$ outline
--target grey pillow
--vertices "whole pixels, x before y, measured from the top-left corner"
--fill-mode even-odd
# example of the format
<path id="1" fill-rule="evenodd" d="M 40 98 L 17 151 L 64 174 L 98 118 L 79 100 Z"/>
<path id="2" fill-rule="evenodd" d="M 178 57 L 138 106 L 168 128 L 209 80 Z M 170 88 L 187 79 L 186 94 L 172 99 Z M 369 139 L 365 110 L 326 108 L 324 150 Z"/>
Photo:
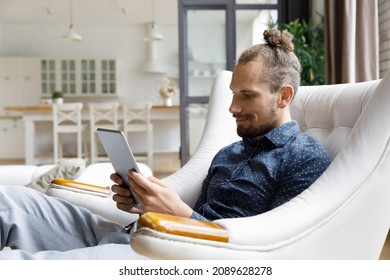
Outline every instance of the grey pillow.
<path id="1" fill-rule="evenodd" d="M 49 186 L 51 182 L 54 178 L 62 178 L 70 180 L 73 180 L 80 176 L 84 170 L 86 166 L 86 160 L 77 158 L 73 159 L 67 160 L 57 165 L 45 173 L 30 182 L 26 186 L 41 192 L 45 193 Z"/>

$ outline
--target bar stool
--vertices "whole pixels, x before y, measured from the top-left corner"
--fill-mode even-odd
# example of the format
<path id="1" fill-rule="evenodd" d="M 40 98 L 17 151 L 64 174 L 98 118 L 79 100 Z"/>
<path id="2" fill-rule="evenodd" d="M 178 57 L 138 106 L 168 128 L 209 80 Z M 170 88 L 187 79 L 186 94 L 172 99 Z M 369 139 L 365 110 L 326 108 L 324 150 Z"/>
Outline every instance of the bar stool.
<path id="1" fill-rule="evenodd" d="M 91 163 L 102 161 L 109 161 L 109 157 L 99 155 L 99 151 L 100 143 L 96 136 L 96 132 L 97 128 L 113 129 L 117 130 L 119 126 L 118 121 L 118 111 L 119 103 L 115 102 L 111 102 L 107 103 L 95 103 L 89 104 L 90 126 L 90 159 Z"/>
<path id="2" fill-rule="evenodd" d="M 135 152 L 134 155 L 137 161 L 145 162 L 151 169 L 153 165 L 153 125 L 151 121 L 151 113 L 152 103 L 128 103 L 123 105 L 123 131 L 127 138 L 130 132 L 146 132 L 146 156 L 140 155 Z"/>
<path id="3" fill-rule="evenodd" d="M 52 108 L 53 120 L 53 135 L 54 157 L 54 164 L 58 164 L 62 160 L 66 159 L 63 154 L 63 146 L 62 139 L 65 134 L 76 134 L 77 152 L 77 158 L 83 158 L 82 149 L 82 136 L 83 132 L 87 131 L 87 126 L 82 124 L 82 112 L 83 104 L 79 102 L 76 103 L 53 104 Z"/>

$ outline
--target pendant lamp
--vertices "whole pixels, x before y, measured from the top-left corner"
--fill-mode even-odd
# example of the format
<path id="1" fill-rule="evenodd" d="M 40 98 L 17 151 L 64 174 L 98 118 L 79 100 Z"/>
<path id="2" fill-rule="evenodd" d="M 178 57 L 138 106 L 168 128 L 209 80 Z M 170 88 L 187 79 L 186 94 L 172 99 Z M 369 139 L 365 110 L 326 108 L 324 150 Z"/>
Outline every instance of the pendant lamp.
<path id="1" fill-rule="evenodd" d="M 64 34 L 62 38 L 63 38 L 64 41 L 73 42 L 77 42 L 82 41 L 82 37 L 74 30 L 73 19 L 73 0 L 69 0 L 69 11 L 70 19 L 69 28 L 68 32 Z"/>
<path id="2" fill-rule="evenodd" d="M 143 72 L 146 73 L 150 73 L 161 74 L 166 72 L 164 68 L 161 65 L 158 60 L 157 55 L 156 43 L 159 41 L 163 40 L 163 36 L 159 33 L 157 32 L 156 27 L 154 13 L 154 0 L 153 0 L 151 10 L 152 8 L 152 22 L 148 23 L 147 26 L 147 33 L 143 40 L 148 43 L 149 43 L 148 58 L 145 64 L 144 63 Z"/>
<path id="3" fill-rule="evenodd" d="M 144 41 L 159 41 L 163 40 L 163 35 L 157 32 L 156 27 L 156 25 L 154 21 L 147 25 L 147 34 L 144 38 Z"/>

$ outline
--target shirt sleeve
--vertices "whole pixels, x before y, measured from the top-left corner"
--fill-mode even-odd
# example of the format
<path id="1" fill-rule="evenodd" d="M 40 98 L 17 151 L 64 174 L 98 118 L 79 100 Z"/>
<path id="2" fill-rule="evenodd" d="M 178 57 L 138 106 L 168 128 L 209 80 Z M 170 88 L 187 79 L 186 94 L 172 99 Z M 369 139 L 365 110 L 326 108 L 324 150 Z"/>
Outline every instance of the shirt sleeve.
<path id="1" fill-rule="evenodd" d="M 194 211 L 193 212 L 190 218 L 192 219 L 204 221 L 210 221 L 198 213 Z"/>

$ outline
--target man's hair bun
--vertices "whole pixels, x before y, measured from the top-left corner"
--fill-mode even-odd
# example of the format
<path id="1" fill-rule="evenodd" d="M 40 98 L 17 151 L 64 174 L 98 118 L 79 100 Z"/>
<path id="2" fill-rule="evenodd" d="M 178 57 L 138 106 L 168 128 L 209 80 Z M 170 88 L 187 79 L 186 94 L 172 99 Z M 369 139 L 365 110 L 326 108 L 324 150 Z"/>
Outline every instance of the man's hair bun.
<path id="1" fill-rule="evenodd" d="M 286 52 L 293 52 L 294 50 L 294 46 L 292 42 L 292 41 L 294 37 L 290 33 L 285 30 L 282 31 L 274 29 L 268 29 L 270 30 L 265 30 L 263 35 L 266 42 L 270 47 L 275 48 L 279 48 L 285 51 Z"/>

